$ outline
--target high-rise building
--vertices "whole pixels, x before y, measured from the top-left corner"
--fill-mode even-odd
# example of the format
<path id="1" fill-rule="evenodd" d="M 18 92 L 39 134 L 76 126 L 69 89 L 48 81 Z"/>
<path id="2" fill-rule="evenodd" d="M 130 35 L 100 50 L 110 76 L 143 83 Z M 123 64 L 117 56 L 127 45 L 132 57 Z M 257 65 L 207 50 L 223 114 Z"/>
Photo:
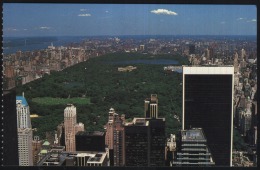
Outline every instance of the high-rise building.
<path id="1" fill-rule="evenodd" d="M 76 108 L 74 105 L 70 104 L 68 104 L 64 111 L 64 121 L 65 137 L 65 141 L 66 151 L 76 151 L 75 138 L 76 133 L 79 131 L 84 131 L 84 124 L 81 123 L 77 124 L 76 112 Z"/>
<path id="2" fill-rule="evenodd" d="M 17 127 L 20 128 L 31 128 L 31 123 L 29 110 L 29 106 L 25 98 L 23 97 L 25 96 L 17 96 L 16 99 L 17 116 Z"/>
<path id="3" fill-rule="evenodd" d="M 249 131 L 251 127 L 252 117 L 252 113 L 247 111 L 245 112 L 243 112 L 241 116 L 242 116 L 241 121 L 241 125 L 240 129 L 242 130 L 240 130 L 242 135 L 245 136 L 246 136 L 247 132 Z"/>
<path id="4" fill-rule="evenodd" d="M 150 165 L 148 166 L 164 166 L 165 164 L 165 139 L 165 119 L 163 118 L 146 118 L 147 121 L 149 121 L 149 135 L 148 139 L 150 142 Z"/>
<path id="5" fill-rule="evenodd" d="M 239 70 L 238 57 L 238 53 L 236 52 L 234 56 L 234 73 L 237 73 Z"/>
<path id="6" fill-rule="evenodd" d="M 181 130 L 179 140 L 177 143 L 177 150 L 178 148 L 176 155 L 175 160 L 173 163 L 174 166 L 211 166 L 215 165 L 215 164 L 210 151 L 207 145 L 207 140 L 204 134 L 202 129 L 198 128 L 192 128 L 194 129 L 186 130 Z"/>
<path id="7" fill-rule="evenodd" d="M 15 104 L 16 106 L 16 95 L 15 90 L 12 90 L 8 91 L 3 91 L 2 96 L 3 94 L 2 100 L 3 98 L 3 111 L 1 121 L 1 122 L 3 129 L 0 134 L 4 136 L 2 139 L 2 144 L 1 153 L 3 153 L 2 158 L 2 165 L 6 166 L 10 165 L 14 165 L 15 166 L 19 165 L 18 152 L 18 140 L 17 136 L 18 130 L 16 120 L 17 120 L 16 109 Z"/>
<path id="8" fill-rule="evenodd" d="M 149 121 L 146 121 L 145 118 L 135 118 L 134 117 L 133 122 L 125 124 L 125 165 L 128 166 L 149 166 L 150 164 L 150 140 L 148 140 L 149 134 Z"/>
<path id="9" fill-rule="evenodd" d="M 146 115 L 143 115 L 147 118 L 158 118 L 158 99 L 156 94 L 151 94 L 151 98 L 149 98 L 145 99 L 144 104 L 144 114 Z"/>
<path id="10" fill-rule="evenodd" d="M 109 149 L 113 149 L 113 125 L 114 115 L 116 114 L 114 109 L 112 108 L 110 108 L 109 113 L 108 123 L 107 123 L 105 127 L 106 131 L 106 138 L 105 136 L 106 145 L 107 145 Z"/>
<path id="11" fill-rule="evenodd" d="M 211 151 L 215 165 L 220 166 L 232 166 L 232 155 L 233 133 L 233 87 L 234 67 L 229 66 L 221 67 L 193 67 L 183 66 L 183 101 L 182 130 L 193 128 L 202 128 L 207 138 L 208 146 Z"/>
<path id="12" fill-rule="evenodd" d="M 176 150 L 176 136 L 174 134 L 170 134 L 170 136 L 171 137 L 167 138 L 166 150 L 164 151 L 166 152 L 165 155 L 165 161 L 166 159 L 165 165 L 168 166 L 172 166 L 174 155 L 174 154 Z"/>
<path id="13" fill-rule="evenodd" d="M 30 128 L 22 128 L 24 129 L 18 128 L 18 142 L 19 160 L 19 165 L 22 166 L 33 166 L 33 161 L 32 144 L 32 129 Z"/>
<path id="14" fill-rule="evenodd" d="M 106 145 L 108 148 L 109 149 L 110 163 L 111 166 L 122 166 L 125 164 L 125 160 L 124 155 L 125 155 L 124 146 L 125 146 L 124 141 L 124 130 L 125 116 L 123 113 L 120 117 L 115 111 L 113 108 L 110 108 L 109 112 L 108 121 L 106 125 L 105 124 L 106 135 L 105 139 Z"/>
<path id="15" fill-rule="evenodd" d="M 114 162 L 113 160 L 114 166 L 124 166 L 125 164 L 125 138 L 124 119 L 125 121 L 124 114 L 123 116 L 122 114 L 120 118 L 119 115 L 116 115 L 114 121 L 113 138 L 113 150 Z"/>
<path id="16" fill-rule="evenodd" d="M 134 118 L 133 122 L 125 124 L 125 156 L 126 166 L 164 166 L 165 164 L 165 118 L 158 118 L 158 99 L 156 94 L 152 94 L 151 98 L 144 100 L 144 108 L 145 118 Z"/>
<path id="17" fill-rule="evenodd" d="M 241 61 L 245 60 L 246 58 L 245 59 L 246 55 L 246 51 L 243 49 L 241 49 Z"/>
<path id="18" fill-rule="evenodd" d="M 210 60 L 210 50 L 208 48 L 205 50 L 206 58 L 208 60 Z"/>
<path id="19" fill-rule="evenodd" d="M 105 152 L 105 133 L 103 132 L 97 131 L 91 132 L 81 131 L 76 134 L 76 151 L 90 151 Z"/>
<path id="20" fill-rule="evenodd" d="M 148 140 L 150 140 L 150 165 L 148 166 L 164 166 L 165 164 L 165 119 L 163 118 L 158 118 L 158 101 L 157 94 L 151 94 L 151 98 L 145 100 L 144 103 L 144 109 L 146 120 L 149 121 L 149 133 Z"/>
<path id="21" fill-rule="evenodd" d="M 34 138 L 32 142 L 33 159 L 33 165 L 37 165 L 38 159 L 39 161 L 39 157 L 38 155 L 41 150 L 42 142 L 39 138 L 39 136 L 34 136 Z"/>
<path id="22" fill-rule="evenodd" d="M 19 165 L 21 166 L 31 166 L 33 165 L 33 161 L 32 142 L 32 130 L 31 126 L 30 115 L 29 106 L 23 94 L 23 96 L 16 96 L 16 103 L 17 117 L 18 137 L 18 145 Z"/>

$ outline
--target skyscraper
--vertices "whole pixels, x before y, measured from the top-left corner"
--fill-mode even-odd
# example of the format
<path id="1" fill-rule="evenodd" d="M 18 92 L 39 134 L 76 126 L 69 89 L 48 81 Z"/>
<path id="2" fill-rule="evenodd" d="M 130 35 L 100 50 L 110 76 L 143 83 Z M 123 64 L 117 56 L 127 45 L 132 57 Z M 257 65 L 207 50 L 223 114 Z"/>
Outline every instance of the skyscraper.
<path id="1" fill-rule="evenodd" d="M 124 118 L 125 120 L 124 115 L 121 115 L 121 117 L 118 115 L 116 115 L 114 121 L 113 138 L 113 142 L 114 162 L 114 166 L 124 166 L 125 164 L 125 137 Z"/>
<path id="2" fill-rule="evenodd" d="M 238 57 L 238 53 L 236 52 L 234 56 L 234 73 L 237 73 L 239 70 Z"/>
<path id="3" fill-rule="evenodd" d="M 145 118 L 135 118 L 134 117 L 133 122 L 125 124 L 125 165 L 128 166 L 149 166 L 150 164 L 150 140 L 148 140 L 149 134 L 149 121 L 146 121 Z"/>
<path id="4" fill-rule="evenodd" d="M 110 108 L 109 113 L 108 123 L 105 125 L 106 133 L 105 142 L 106 140 L 106 145 L 107 145 L 109 149 L 113 149 L 113 129 L 114 115 L 116 114 L 114 109 L 112 108 Z"/>
<path id="5" fill-rule="evenodd" d="M 157 94 L 151 94 L 151 98 L 146 99 L 144 103 L 145 104 L 144 108 L 146 120 L 149 121 L 149 134 L 148 139 L 150 142 L 150 165 L 148 166 L 164 166 L 165 160 L 165 156 L 164 158 L 165 152 L 165 119 L 163 118 L 158 118 L 158 101 Z"/>
<path id="6" fill-rule="evenodd" d="M 158 116 L 158 102 L 157 95 L 155 94 L 151 94 L 151 98 L 149 98 L 145 99 L 144 108 L 144 114 L 146 115 L 143 115 L 147 118 L 157 118 Z"/>
<path id="7" fill-rule="evenodd" d="M 149 121 L 149 136 L 148 140 L 150 141 L 150 166 L 164 166 L 165 164 L 165 145 L 166 147 L 165 140 L 165 118 L 146 118 L 147 121 Z"/>
<path id="8" fill-rule="evenodd" d="M 125 123 L 125 158 L 126 166 L 164 166 L 165 164 L 165 118 L 158 118 L 158 99 L 156 94 L 152 94 L 150 98 L 145 100 L 144 108 L 145 118 L 136 118 L 130 123 Z"/>
<path id="9" fill-rule="evenodd" d="M 125 116 L 123 113 L 120 117 L 115 111 L 113 108 L 110 108 L 109 111 L 108 121 L 106 125 L 105 124 L 106 134 L 105 141 L 110 153 L 109 155 L 110 157 L 110 165 L 113 166 L 123 166 L 125 163 L 125 145 L 124 140 L 125 142 L 124 126 L 125 120 Z"/>
<path id="10" fill-rule="evenodd" d="M 30 119 L 30 115 L 29 106 L 23 94 L 23 96 L 16 96 L 16 103 L 17 117 L 18 137 L 18 147 L 19 161 L 19 165 L 22 166 L 31 166 L 33 165 L 33 161 L 32 142 L 32 137 L 33 139 L 32 132 L 31 123 Z"/>
<path id="11" fill-rule="evenodd" d="M 245 59 L 246 55 L 246 51 L 243 49 L 241 49 L 241 61 L 244 60 L 246 60 L 246 57 Z"/>
<path id="12" fill-rule="evenodd" d="M 207 138 L 208 145 L 211 151 L 215 165 L 220 166 L 232 166 L 232 154 L 233 132 L 233 87 L 234 67 L 229 66 L 223 67 L 193 67 L 183 66 L 183 101 L 182 130 L 193 128 L 203 128 L 205 135 Z"/>
<path id="13" fill-rule="evenodd" d="M 16 97 L 17 119 L 17 127 L 20 128 L 31 128 L 31 122 L 30 118 L 29 107 L 27 102 L 25 98 L 23 97 L 25 96 L 18 96 Z"/>
<path id="14" fill-rule="evenodd" d="M 76 151 L 75 138 L 76 133 L 80 131 L 84 131 L 84 124 L 81 123 L 77 124 L 76 112 L 76 108 L 74 105 L 70 104 L 68 104 L 64 111 L 64 119 L 65 137 L 65 141 L 66 151 Z"/>

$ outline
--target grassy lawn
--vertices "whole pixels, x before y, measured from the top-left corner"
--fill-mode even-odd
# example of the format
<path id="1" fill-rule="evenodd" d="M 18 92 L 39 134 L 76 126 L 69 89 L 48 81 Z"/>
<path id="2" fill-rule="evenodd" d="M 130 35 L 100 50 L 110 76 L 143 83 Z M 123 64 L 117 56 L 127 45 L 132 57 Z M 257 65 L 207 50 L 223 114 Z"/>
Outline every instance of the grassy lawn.
<path id="1" fill-rule="evenodd" d="M 90 104 L 90 99 L 88 98 L 79 98 L 81 97 L 73 98 L 59 98 L 43 97 L 36 97 L 38 98 L 33 98 L 32 101 L 38 103 L 38 104 L 51 105 L 67 104 L 71 103 L 69 104 L 79 104 L 83 105 L 86 104 Z"/>

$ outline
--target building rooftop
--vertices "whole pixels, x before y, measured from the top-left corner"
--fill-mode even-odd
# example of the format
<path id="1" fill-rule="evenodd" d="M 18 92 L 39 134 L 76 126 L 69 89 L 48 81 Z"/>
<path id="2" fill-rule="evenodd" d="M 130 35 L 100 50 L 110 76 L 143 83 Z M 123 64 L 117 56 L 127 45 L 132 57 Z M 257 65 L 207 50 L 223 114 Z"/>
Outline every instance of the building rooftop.
<path id="1" fill-rule="evenodd" d="M 107 154 L 106 152 L 74 152 L 78 154 L 75 155 L 75 157 L 89 157 L 87 161 L 87 163 L 102 163 L 104 160 Z"/>
<path id="2" fill-rule="evenodd" d="M 145 121 L 147 120 L 144 118 L 134 118 L 133 121 L 134 125 L 137 126 L 148 126 L 149 125 L 149 121 Z"/>
<path id="3" fill-rule="evenodd" d="M 22 105 L 24 106 L 28 106 L 27 99 L 26 101 L 25 97 L 21 96 L 16 96 L 16 102 L 17 104 L 18 100 L 20 100 Z"/>
<path id="4" fill-rule="evenodd" d="M 68 153 L 62 153 L 56 154 L 58 153 L 52 153 L 50 152 L 46 154 L 43 159 L 40 160 L 37 165 L 40 166 L 61 166 L 64 162 L 68 156 Z"/>
<path id="5" fill-rule="evenodd" d="M 88 131 L 80 131 L 75 135 L 79 135 L 84 136 L 82 135 L 89 136 L 104 136 L 105 133 L 100 131 L 86 132 Z"/>
<path id="6" fill-rule="evenodd" d="M 206 139 L 203 133 L 202 129 L 198 128 L 192 128 L 194 129 L 187 130 L 183 130 L 181 131 L 182 139 L 182 140 L 186 141 L 184 140 L 206 140 Z"/>

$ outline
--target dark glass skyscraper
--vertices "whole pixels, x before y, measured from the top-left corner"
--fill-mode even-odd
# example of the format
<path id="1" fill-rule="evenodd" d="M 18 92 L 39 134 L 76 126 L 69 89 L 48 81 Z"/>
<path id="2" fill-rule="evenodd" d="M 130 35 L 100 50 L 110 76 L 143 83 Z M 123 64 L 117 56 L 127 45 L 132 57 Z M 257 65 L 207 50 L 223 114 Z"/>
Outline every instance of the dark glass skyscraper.
<path id="1" fill-rule="evenodd" d="M 155 118 L 148 119 L 149 118 L 145 119 L 149 121 L 149 125 L 150 135 L 148 140 L 150 140 L 150 166 L 165 166 L 165 119 L 163 118 L 159 118 L 155 119 Z"/>
<path id="2" fill-rule="evenodd" d="M 158 118 L 158 100 L 156 94 L 152 94 L 150 98 L 145 100 L 144 110 L 145 118 L 134 118 L 133 122 L 125 124 L 125 156 L 126 166 L 165 166 L 165 118 Z"/>
<path id="3" fill-rule="evenodd" d="M 133 122 L 125 124 L 125 165 L 128 166 L 149 166 L 150 164 L 150 141 L 148 140 L 149 134 L 149 121 L 146 121 L 145 118 L 134 118 Z"/>
<path id="4" fill-rule="evenodd" d="M 216 166 L 232 166 L 232 154 L 233 132 L 233 81 L 234 67 L 191 67 L 183 66 L 183 115 L 182 130 L 193 128 L 203 128 L 210 149 L 215 162 Z"/>

